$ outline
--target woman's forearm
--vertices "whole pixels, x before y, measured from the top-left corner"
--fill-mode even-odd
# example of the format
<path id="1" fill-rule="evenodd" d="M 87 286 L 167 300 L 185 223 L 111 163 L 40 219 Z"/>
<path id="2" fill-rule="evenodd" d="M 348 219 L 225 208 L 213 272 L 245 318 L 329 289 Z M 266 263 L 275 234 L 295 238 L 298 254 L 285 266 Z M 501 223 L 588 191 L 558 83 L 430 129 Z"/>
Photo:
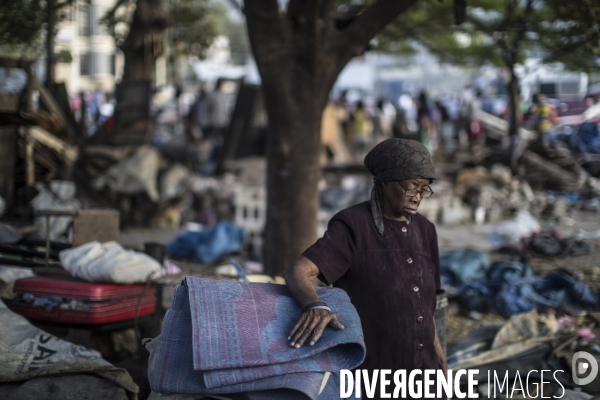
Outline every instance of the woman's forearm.
<path id="1" fill-rule="evenodd" d="M 304 257 L 300 257 L 296 263 L 291 267 L 286 276 L 286 284 L 292 296 L 302 308 L 308 304 L 320 301 L 315 289 L 314 280 L 318 275 L 319 272 L 316 266 L 311 261 Z"/>

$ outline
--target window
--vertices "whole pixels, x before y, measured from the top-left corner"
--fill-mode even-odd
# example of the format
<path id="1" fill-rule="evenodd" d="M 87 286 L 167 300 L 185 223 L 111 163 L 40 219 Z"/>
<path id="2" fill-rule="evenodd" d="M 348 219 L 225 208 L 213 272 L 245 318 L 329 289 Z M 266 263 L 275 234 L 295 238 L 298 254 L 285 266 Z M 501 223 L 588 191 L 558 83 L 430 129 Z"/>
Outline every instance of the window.
<path id="1" fill-rule="evenodd" d="M 116 74 L 116 56 L 114 53 L 110 55 L 110 74 L 113 76 L 117 75 Z"/>
<path id="2" fill-rule="evenodd" d="M 114 75 L 114 55 L 112 54 L 96 52 L 91 52 L 87 53 L 80 54 L 80 76 L 90 76 L 94 77 L 100 75 L 106 75 L 110 74 Z"/>
<path id="3" fill-rule="evenodd" d="M 82 53 L 84 54 L 80 54 L 79 59 L 80 75 L 83 76 L 87 76 L 91 75 L 90 60 L 90 54 L 88 53 Z"/>
<path id="4" fill-rule="evenodd" d="M 95 4 L 90 7 L 89 22 L 91 28 L 90 31 L 90 35 L 94 36 L 97 35 L 103 35 L 107 34 L 107 30 L 105 25 L 100 21 L 104 16 L 106 12 L 106 8 L 99 5 Z"/>
<path id="5" fill-rule="evenodd" d="M 79 32 L 79 36 L 87 37 L 90 36 L 90 6 L 87 4 L 81 4 L 79 7 L 79 16 L 78 20 Z"/>

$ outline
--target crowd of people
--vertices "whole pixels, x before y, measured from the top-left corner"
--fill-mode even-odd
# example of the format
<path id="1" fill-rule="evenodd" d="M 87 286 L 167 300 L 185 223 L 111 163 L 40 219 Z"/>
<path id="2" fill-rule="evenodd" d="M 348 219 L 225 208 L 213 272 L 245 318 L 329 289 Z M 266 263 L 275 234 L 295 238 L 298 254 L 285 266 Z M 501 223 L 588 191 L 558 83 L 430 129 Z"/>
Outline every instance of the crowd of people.
<path id="1" fill-rule="evenodd" d="M 420 141 L 432 155 L 439 150 L 447 152 L 455 152 L 458 143 L 475 143 L 482 135 L 482 128 L 477 119 L 477 111 L 480 107 L 481 92 L 468 90 L 462 95 L 437 96 L 433 101 L 423 90 L 414 100 L 407 95 L 403 96 L 397 104 L 387 99 L 381 98 L 374 102 L 364 98 L 354 102 L 349 101 L 344 91 L 337 100 L 331 100 L 324 111 L 321 136 L 324 147 L 323 160 L 332 158 L 337 162 L 346 162 L 352 160 L 361 160 L 368 151 L 378 143 L 388 138 L 414 139 Z"/>
<path id="2" fill-rule="evenodd" d="M 446 94 L 432 97 L 422 90 L 415 98 L 406 93 L 394 100 L 383 98 L 375 99 L 365 96 L 358 98 L 343 90 L 337 98 L 330 100 L 323 112 L 321 134 L 323 149 L 321 160 L 323 164 L 329 162 L 346 163 L 361 161 L 369 150 L 387 138 L 413 139 L 419 141 L 433 155 L 454 153 L 459 146 L 470 147 L 484 140 L 484 128 L 477 115 L 489 97 L 484 98 L 483 91 L 475 86 L 469 86 L 461 93 Z M 204 85 L 196 95 L 185 93 L 181 85 L 176 86 L 174 98 L 176 108 L 177 120 L 185 121 L 186 143 L 193 145 L 210 141 L 213 148 L 222 145 L 223 138 L 230 121 L 235 102 L 237 82 L 219 78 L 209 89 Z M 546 142 L 554 140 L 557 133 L 555 128 L 558 118 L 557 102 L 542 95 L 534 95 L 530 101 L 519 103 L 524 127 L 539 132 Z M 112 115 L 115 102 L 100 90 L 96 89 L 73 97 L 70 103 L 77 120 L 85 117 L 90 136 Z M 508 108 L 505 103 L 502 113 L 490 112 L 508 121 Z M 215 151 L 209 159 L 216 160 Z M 598 102 L 598 98 L 590 99 L 592 103 Z"/>

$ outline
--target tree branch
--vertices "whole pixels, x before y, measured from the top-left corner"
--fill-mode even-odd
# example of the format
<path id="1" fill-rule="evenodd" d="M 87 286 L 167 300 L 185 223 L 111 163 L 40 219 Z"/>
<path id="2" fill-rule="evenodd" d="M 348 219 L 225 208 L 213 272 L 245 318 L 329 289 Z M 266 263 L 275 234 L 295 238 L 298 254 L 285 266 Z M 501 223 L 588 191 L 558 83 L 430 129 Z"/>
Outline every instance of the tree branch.
<path id="1" fill-rule="evenodd" d="M 281 17 L 277 0 L 244 0 L 244 7 L 246 18 L 249 38 L 253 54 L 258 68 L 262 76 L 265 71 L 264 67 L 269 64 L 280 64 L 280 68 L 283 68 L 283 63 L 289 51 L 287 44 L 289 41 L 289 31 L 285 25 Z"/>
<path id="2" fill-rule="evenodd" d="M 358 15 L 354 21 L 346 28 L 341 32 L 342 34 L 340 39 L 348 45 L 363 49 L 372 38 L 376 35 L 389 23 L 409 8 L 418 2 L 418 0 L 378 0 Z"/>

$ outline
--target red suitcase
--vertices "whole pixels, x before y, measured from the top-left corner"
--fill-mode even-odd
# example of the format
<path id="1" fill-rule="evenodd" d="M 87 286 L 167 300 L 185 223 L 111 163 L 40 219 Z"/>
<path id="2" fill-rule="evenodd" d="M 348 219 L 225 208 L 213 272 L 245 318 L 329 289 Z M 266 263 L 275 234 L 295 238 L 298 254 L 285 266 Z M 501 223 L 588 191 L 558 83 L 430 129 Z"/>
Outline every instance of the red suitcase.
<path id="1" fill-rule="evenodd" d="M 130 284 L 124 285 L 105 283 L 92 283 L 69 277 L 40 277 L 21 278 L 15 282 L 14 291 L 17 296 L 9 305 L 12 310 L 28 318 L 64 323 L 77 324 L 101 324 L 133 319 L 136 315 L 136 308 L 138 317 L 144 316 L 154 313 L 156 305 L 156 288 L 152 286 L 147 287 L 143 284 Z M 46 306 L 33 307 L 33 300 L 27 300 L 22 297 L 26 294 L 32 295 L 36 297 L 58 297 L 68 300 L 78 300 L 76 309 L 66 308 L 64 301 L 50 311 L 46 311 Z"/>

